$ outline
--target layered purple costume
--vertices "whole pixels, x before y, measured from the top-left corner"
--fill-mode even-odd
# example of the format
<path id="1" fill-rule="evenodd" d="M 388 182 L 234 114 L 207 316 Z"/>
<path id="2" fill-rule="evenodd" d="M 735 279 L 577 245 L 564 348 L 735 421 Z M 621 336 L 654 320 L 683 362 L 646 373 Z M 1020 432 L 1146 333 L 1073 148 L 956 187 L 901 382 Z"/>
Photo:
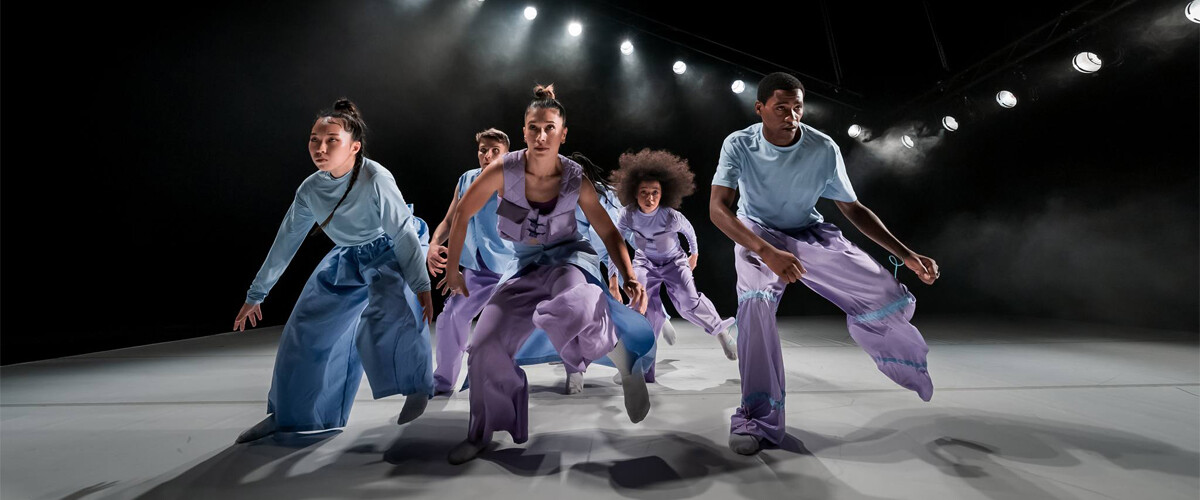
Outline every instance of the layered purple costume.
<path id="1" fill-rule="evenodd" d="M 575 210 L 583 177 L 581 167 L 566 157 L 558 156 L 563 168 L 560 192 L 552 207 L 539 211 L 525 197 L 525 149 L 503 156 L 504 187 L 497 212 L 500 236 L 514 242 L 518 272 L 500 285 L 478 319 L 469 351 L 470 409 L 469 442 L 488 442 L 496 430 L 508 431 L 517 444 L 528 440 L 528 386 L 525 374 L 516 361 L 518 350 L 529 351 L 526 340 L 539 329 L 569 370 L 583 372 L 591 362 L 604 358 L 620 340 L 631 361 L 630 371 L 646 371 L 654 363 L 653 331 L 644 317 L 612 298 L 602 280 L 595 251 L 577 229 Z"/>

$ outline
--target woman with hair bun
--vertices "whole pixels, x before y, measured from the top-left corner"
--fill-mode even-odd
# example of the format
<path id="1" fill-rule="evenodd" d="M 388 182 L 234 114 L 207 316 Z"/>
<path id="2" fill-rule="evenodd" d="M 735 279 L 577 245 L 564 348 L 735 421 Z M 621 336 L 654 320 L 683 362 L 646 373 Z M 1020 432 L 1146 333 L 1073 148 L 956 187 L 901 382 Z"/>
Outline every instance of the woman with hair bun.
<path id="1" fill-rule="evenodd" d="M 331 109 L 320 113 L 312 127 L 308 144 L 310 156 L 318 170 L 301 183 L 266 259 L 247 293 L 246 302 L 236 316 L 234 330 L 243 331 L 247 320 L 253 327 L 262 319 L 261 304 L 307 236 L 324 231 L 336 244 L 313 272 L 297 300 L 280 339 L 268 401 L 267 418 L 238 436 L 237 443 L 255 440 L 274 433 L 324 430 L 345 427 L 364 369 L 376 399 L 398 394 L 407 396 L 397 422 L 404 425 L 423 413 L 432 390 L 431 354 L 428 324 L 432 316 L 431 285 L 423 263 L 428 237 L 425 222 L 413 216 L 389 170 L 364 155 L 365 124 L 356 106 L 348 99 L 339 99 Z"/>
<path id="2" fill-rule="evenodd" d="M 685 160 L 667 151 L 645 149 L 637 153 L 624 153 L 619 159 L 619 167 L 612 176 L 619 197 L 624 206 L 619 213 L 617 226 L 622 235 L 630 235 L 636 249 L 633 264 L 638 278 L 646 287 L 648 299 L 647 316 L 655 331 L 659 331 L 665 320 L 659 289 L 664 287 L 681 316 L 716 337 L 728 359 L 737 361 L 737 349 L 732 330 L 735 325 L 735 318 L 721 318 L 710 300 L 696 289 L 692 273 L 698 262 L 698 242 L 692 225 L 683 214 L 677 211 L 683 198 L 695 191 L 694 175 Z M 686 253 L 681 247 L 678 234 L 683 234 L 689 246 Z M 651 367 L 646 376 L 648 382 L 654 382 L 654 371 Z M 670 337 L 664 336 L 668 344 L 674 344 L 673 330 Z"/>
<path id="3" fill-rule="evenodd" d="M 645 290 L 635 276 L 625 244 L 580 165 L 558 152 L 566 138 L 565 109 L 555 97 L 553 86 L 536 87 L 534 100 L 526 107 L 523 128 L 527 149 L 512 152 L 489 164 L 461 198 L 452 222 L 446 278 L 440 284 L 456 293 L 469 294 L 458 266 L 466 234 L 466 221 L 482 207 L 494 192 L 499 194 L 498 227 L 501 236 L 513 242 L 517 260 L 515 276 L 501 284 L 480 315 L 469 350 L 470 421 L 467 439 L 450 451 L 449 461 L 455 465 L 471 460 L 490 443 L 494 431 L 508 431 L 516 444 L 528 440 L 528 386 L 525 374 L 514 359 L 534 330 L 542 330 L 569 371 L 583 372 L 590 363 L 607 356 L 622 375 L 625 406 L 630 420 L 638 423 L 647 415 L 650 405 L 643 372 L 653 365 L 653 333 L 647 320 L 638 312 L 645 311 Z M 579 207 L 604 243 L 624 280 L 623 288 L 637 312 L 611 297 L 602 278 L 596 253 L 577 227 L 575 209 Z"/>

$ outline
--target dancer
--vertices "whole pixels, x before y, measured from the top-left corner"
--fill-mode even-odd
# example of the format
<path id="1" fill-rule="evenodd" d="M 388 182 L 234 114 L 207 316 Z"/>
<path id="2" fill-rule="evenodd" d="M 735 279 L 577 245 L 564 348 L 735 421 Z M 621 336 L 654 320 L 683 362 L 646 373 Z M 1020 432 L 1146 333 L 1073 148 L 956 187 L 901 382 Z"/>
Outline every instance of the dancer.
<path id="1" fill-rule="evenodd" d="M 785 435 L 785 374 L 775 315 L 776 306 L 787 284 L 800 281 L 845 311 L 850 335 L 875 361 L 878 369 L 901 386 L 913 390 L 926 402 L 932 397 L 933 387 L 926 365 L 927 344 L 910 321 L 915 308 L 915 297 L 874 259 L 843 237 L 836 225 L 825 223 L 814 207 L 819 197 L 830 198 L 857 229 L 896 256 L 926 284 L 932 284 L 940 276 L 936 261 L 911 250 L 888 231 L 878 217 L 856 198 L 838 147 L 831 138 L 802 123 L 805 88 L 797 78 L 784 72 L 767 75 L 759 84 L 755 110 L 762 121 L 729 135 L 724 141 L 711 189 L 710 214 L 712 221 L 735 242 L 735 266 L 738 276 L 738 352 L 743 401 L 731 419 L 730 449 L 747 456 L 760 450 L 764 440 L 777 446 Z M 737 192 L 741 194 L 736 216 L 730 208 Z"/>
<path id="2" fill-rule="evenodd" d="M 247 293 L 246 302 L 236 316 L 234 329 L 242 332 L 248 319 L 252 327 L 262 318 L 261 304 L 309 232 L 324 231 L 336 244 L 316 268 L 299 296 L 280 339 L 268 401 L 267 418 L 237 437 L 238 444 L 276 433 L 344 428 L 364 369 L 376 399 L 396 394 L 407 396 L 397 423 L 412 421 L 424 411 L 432 388 L 428 323 L 433 313 L 429 278 L 421 264 L 422 249 L 417 229 L 425 224 L 413 216 L 388 169 L 364 156 L 365 124 L 353 102 L 340 98 L 329 111 L 320 112 L 309 138 L 309 153 L 318 170 L 300 185 L 265 261 Z"/>
<path id="3" fill-rule="evenodd" d="M 722 319 L 709 299 L 696 289 L 692 272 L 698 262 L 698 245 L 694 229 L 685 216 L 677 210 L 683 198 L 695 191 L 694 176 L 686 161 L 669 152 L 645 150 L 621 155 L 618 168 L 613 175 L 621 201 L 625 205 L 620 212 L 617 225 L 620 233 L 631 235 L 636 249 L 633 264 L 638 278 L 646 289 L 649 301 L 646 314 L 656 332 L 665 322 L 659 288 L 664 285 L 676 309 L 683 318 L 704 329 L 706 333 L 716 337 L 728 359 L 737 360 L 736 343 L 731 331 L 735 323 L 733 318 Z M 683 234 L 688 243 L 688 254 L 681 248 L 678 234 Z M 646 374 L 647 382 L 654 382 L 654 371 L 653 367 Z"/>
<path id="4" fill-rule="evenodd" d="M 649 411 L 649 400 L 643 372 L 653 364 L 653 333 L 644 317 L 609 296 L 600 275 L 597 257 L 578 230 L 574 213 L 579 205 L 609 251 L 625 280 L 624 289 L 637 307 L 645 309 L 644 289 L 635 277 L 622 239 L 598 200 L 595 190 L 582 185 L 590 181 L 577 163 L 557 153 L 566 136 L 565 109 L 555 96 L 552 86 L 538 88 L 524 115 L 524 138 L 529 148 L 513 152 L 487 166 L 459 201 L 451 230 L 449 256 L 444 284 L 457 293 L 470 296 L 458 264 L 466 235 L 466 220 L 475 214 L 494 193 L 500 194 L 499 233 L 514 244 L 518 261 L 516 276 L 502 284 L 482 311 L 469 349 L 468 376 L 472 385 L 470 393 L 470 422 L 467 439 L 451 450 L 448 460 L 456 465 L 474 458 L 490 442 L 494 431 L 507 430 L 517 444 L 528 438 L 528 387 L 524 372 L 514 361 L 514 356 L 535 329 L 543 330 L 565 365 L 578 373 L 606 354 L 623 375 L 624 404 L 632 422 L 640 422 Z"/>
<path id="5" fill-rule="evenodd" d="M 496 210 L 499 204 L 499 197 L 493 194 L 484 205 L 482 209 L 469 219 L 464 247 L 459 262 L 470 296 L 454 294 L 447 298 L 436 322 L 436 365 L 434 373 L 435 395 L 448 395 L 454 390 L 469 337 L 470 321 L 479 314 L 494 292 L 502 277 L 515 263 L 512 244 L 500 237 L 497 227 Z M 475 135 L 479 167 L 469 170 L 460 176 L 447 214 L 434 231 L 426 260 L 429 273 L 435 277 L 445 271 L 448 248 L 444 246 L 449 234 L 452 218 L 463 195 L 488 164 L 508 153 L 510 145 L 508 136 L 498 129 L 490 128 Z"/>

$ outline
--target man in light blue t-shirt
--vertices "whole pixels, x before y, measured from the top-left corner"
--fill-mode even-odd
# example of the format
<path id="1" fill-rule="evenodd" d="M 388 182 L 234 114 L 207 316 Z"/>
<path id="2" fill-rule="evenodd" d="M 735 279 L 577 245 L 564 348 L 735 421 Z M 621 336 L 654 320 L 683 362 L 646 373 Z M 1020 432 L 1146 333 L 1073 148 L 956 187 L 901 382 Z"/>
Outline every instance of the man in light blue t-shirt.
<path id="1" fill-rule="evenodd" d="M 877 262 L 843 236 L 836 226 L 825 222 L 814 206 L 819 198 L 829 198 L 860 231 L 899 258 L 927 285 L 939 278 L 937 262 L 908 248 L 889 232 L 875 214 L 856 199 L 838 146 L 830 137 L 800 122 L 803 111 L 804 86 L 796 77 L 785 73 L 772 73 L 760 82 L 755 109 L 763 121 L 729 135 L 724 141 L 711 191 L 710 218 L 735 244 L 735 266 L 738 276 L 738 353 L 743 402 L 731 419 L 730 449 L 745 455 L 759 452 L 764 440 L 777 446 L 786 434 L 784 403 L 784 369 L 775 316 L 776 306 L 787 284 L 799 281 L 846 311 L 850 336 L 874 359 L 879 369 L 898 384 L 914 391 L 927 402 L 934 392 L 926 362 L 927 345 L 910 321 L 915 308 L 915 297 Z M 736 216 L 730 208 L 740 191 Z"/>

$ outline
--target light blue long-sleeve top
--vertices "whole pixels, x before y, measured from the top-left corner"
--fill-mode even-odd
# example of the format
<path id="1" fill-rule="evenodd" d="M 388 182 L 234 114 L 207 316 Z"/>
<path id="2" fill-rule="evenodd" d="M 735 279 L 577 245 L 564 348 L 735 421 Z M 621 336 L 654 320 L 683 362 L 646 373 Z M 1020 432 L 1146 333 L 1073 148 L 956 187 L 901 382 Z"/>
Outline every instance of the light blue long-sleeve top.
<path id="1" fill-rule="evenodd" d="M 660 206 L 650 213 L 643 213 L 636 204 L 631 204 L 621 209 L 617 224 L 619 231 L 631 239 L 636 251 L 655 261 L 672 260 L 685 254 L 680 244 L 678 234 L 683 234 L 688 243 L 690 254 L 698 254 L 698 244 L 694 229 L 686 217 L 670 207 Z"/>
<path id="2" fill-rule="evenodd" d="M 609 277 L 619 275 L 611 259 L 606 246 L 586 217 L 581 207 L 576 207 L 576 217 L 579 232 L 585 236 L 591 244 L 598 256 L 599 261 L 606 265 Z M 619 202 L 616 192 L 611 188 L 607 188 L 604 194 L 598 193 L 599 202 L 613 221 L 615 226 L 620 210 Z"/>
<path id="3" fill-rule="evenodd" d="M 739 190 L 738 213 L 768 227 L 785 231 L 801 229 L 823 221 L 823 217 L 814 207 L 820 197 L 845 202 L 854 202 L 857 198 L 849 179 L 839 147 L 830 137 L 803 123 L 798 124 L 800 137 L 793 145 L 782 147 L 770 143 L 762 134 L 762 123 L 758 123 L 730 134 L 723 143 L 716 172 L 712 184 Z"/>
<path id="4" fill-rule="evenodd" d="M 496 210 L 499 205 L 499 196 L 494 193 L 485 204 L 468 222 L 467 234 L 460 257 L 460 266 L 477 271 L 481 270 L 476 256 L 482 257 L 482 264 L 494 273 L 505 274 L 515 263 L 515 254 L 512 243 L 502 238 L 499 233 Z M 471 184 L 480 176 L 482 169 L 476 168 L 467 171 L 460 176 L 457 186 L 457 196 L 461 199 Z"/>
<path id="5" fill-rule="evenodd" d="M 393 239 L 393 250 L 409 287 L 416 293 L 430 291 L 430 280 L 424 268 L 424 257 L 414 225 L 414 218 L 400 191 L 392 174 L 380 164 L 365 158 L 358 177 L 353 187 L 324 230 L 337 246 L 348 247 L 370 243 L 386 233 Z M 318 171 L 306 178 L 297 190 L 293 203 L 286 214 L 266 259 L 255 278 L 247 294 L 247 303 L 254 304 L 261 303 L 287 267 L 314 224 L 326 219 L 345 192 L 352 173 L 335 178 L 325 171 Z"/>

